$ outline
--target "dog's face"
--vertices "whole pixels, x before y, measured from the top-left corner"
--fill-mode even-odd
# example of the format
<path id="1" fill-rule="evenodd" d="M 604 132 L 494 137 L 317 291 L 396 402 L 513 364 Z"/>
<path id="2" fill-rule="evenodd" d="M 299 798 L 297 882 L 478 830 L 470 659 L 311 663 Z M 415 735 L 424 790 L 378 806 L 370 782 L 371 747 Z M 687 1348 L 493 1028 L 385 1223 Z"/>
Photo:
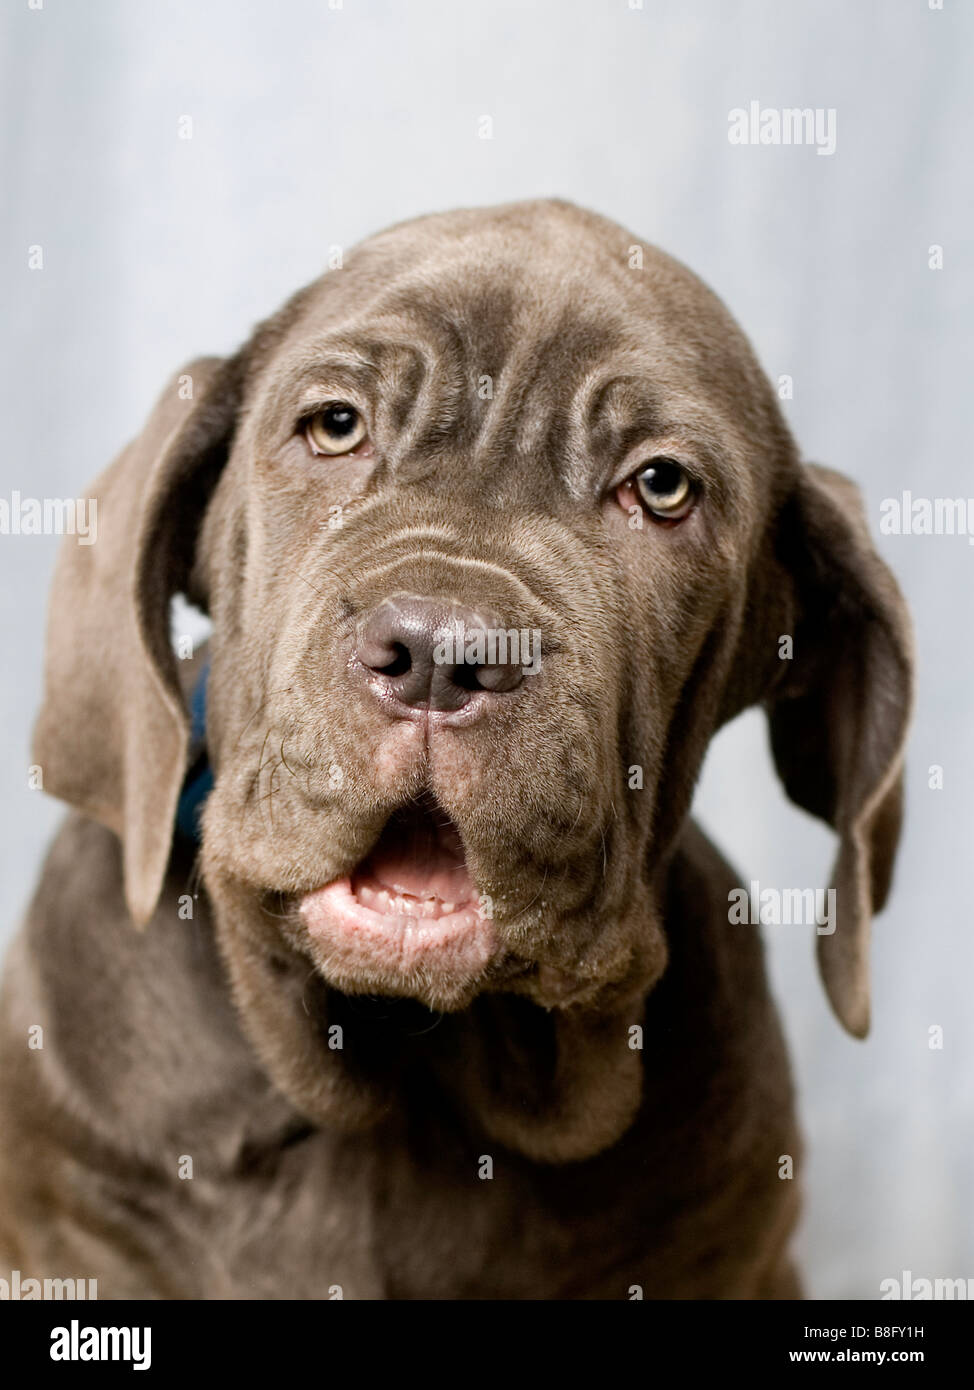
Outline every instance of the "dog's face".
<path id="1" fill-rule="evenodd" d="M 202 580 L 214 621 L 209 734 L 218 783 L 204 821 L 209 868 L 245 886 L 253 901 L 283 916 L 286 937 L 341 991 L 412 996 L 434 1008 L 457 1009 L 483 988 L 524 991 L 546 1007 L 596 999 L 606 990 L 647 989 L 666 959 L 652 884 L 672 831 L 663 803 L 680 797 L 715 715 L 710 687 L 686 698 L 697 665 L 724 668 L 745 601 L 748 567 L 778 489 L 781 443 L 763 385 L 734 354 L 733 330 L 707 294 L 672 266 L 629 270 L 625 237 L 616 246 L 578 217 L 550 215 L 439 220 L 381 237 L 317 287 L 250 388 L 247 410 L 209 518 Z M 722 345 L 707 355 L 705 333 Z"/>
<path id="2" fill-rule="evenodd" d="M 904 722 L 888 708 L 858 771 L 841 768 L 850 735 L 825 723 L 850 719 L 851 684 L 890 685 L 909 660 L 894 587 L 864 541 L 850 490 L 800 466 L 771 390 L 726 310 L 688 271 L 602 219 L 556 203 L 427 218 L 374 238 L 262 327 L 236 360 L 202 368 L 171 439 L 142 498 L 145 519 L 131 555 L 141 604 L 135 626 L 173 700 L 172 663 L 158 636 L 159 613 L 174 589 L 185 588 L 213 618 L 207 740 L 216 781 L 203 818 L 203 867 L 238 999 L 272 1071 L 305 1102 L 326 1062 L 328 994 L 404 996 L 437 1010 L 461 1011 L 480 993 L 516 993 L 567 1016 L 625 1014 L 666 968 L 661 888 L 707 742 L 717 725 L 760 698 L 773 702 L 782 729 L 804 720 L 799 746 L 775 741 L 789 793 L 865 845 L 880 818 L 885 826 L 879 863 L 846 864 L 852 897 L 868 878 L 878 900 L 895 836 L 892 798 Z M 831 987 L 836 1006 L 861 1031 L 861 928 L 851 915 Z M 140 835 L 127 883 L 137 911 L 161 872 L 164 826 Z M 865 624 L 870 640 L 825 666 L 828 624 L 835 638 Z M 123 771 L 123 832 L 140 794 Z M 801 661 L 782 659 L 781 636 L 791 634 Z M 82 803 L 113 822 L 90 788 Z M 171 818 L 174 783 L 161 798 Z"/>

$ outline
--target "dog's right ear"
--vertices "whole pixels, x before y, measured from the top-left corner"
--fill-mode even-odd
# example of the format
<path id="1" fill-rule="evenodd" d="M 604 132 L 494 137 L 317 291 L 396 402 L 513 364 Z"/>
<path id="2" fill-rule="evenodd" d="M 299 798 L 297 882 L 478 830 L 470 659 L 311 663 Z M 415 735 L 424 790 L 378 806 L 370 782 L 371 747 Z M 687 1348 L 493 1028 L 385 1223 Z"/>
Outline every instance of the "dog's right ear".
<path id="1" fill-rule="evenodd" d="M 107 825 L 122 839 L 126 904 L 136 924 L 145 924 L 155 908 L 168 862 L 173 824 L 188 753 L 189 729 L 169 636 L 170 599 L 188 584 L 200 519 L 226 458 L 235 427 L 243 387 L 241 358 L 194 360 L 166 386 L 141 433 L 93 484 L 90 544 L 68 536 L 62 544 L 49 606 L 43 704 L 34 733 L 34 761 L 40 765 L 45 789 Z"/>

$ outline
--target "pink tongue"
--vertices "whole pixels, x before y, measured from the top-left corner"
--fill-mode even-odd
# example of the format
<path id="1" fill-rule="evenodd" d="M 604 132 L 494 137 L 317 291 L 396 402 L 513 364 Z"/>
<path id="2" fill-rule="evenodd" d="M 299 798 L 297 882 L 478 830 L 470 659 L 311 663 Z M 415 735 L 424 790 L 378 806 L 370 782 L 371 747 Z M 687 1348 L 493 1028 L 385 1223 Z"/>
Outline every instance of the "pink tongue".
<path id="1" fill-rule="evenodd" d="M 475 896 L 474 886 L 467 872 L 461 838 L 455 828 L 441 812 L 436 820 L 420 812 L 409 819 L 397 820 L 388 826 L 370 855 L 362 864 L 356 874 L 357 880 L 380 885 L 395 892 L 426 900 L 435 899 L 457 904 L 469 901 Z"/>

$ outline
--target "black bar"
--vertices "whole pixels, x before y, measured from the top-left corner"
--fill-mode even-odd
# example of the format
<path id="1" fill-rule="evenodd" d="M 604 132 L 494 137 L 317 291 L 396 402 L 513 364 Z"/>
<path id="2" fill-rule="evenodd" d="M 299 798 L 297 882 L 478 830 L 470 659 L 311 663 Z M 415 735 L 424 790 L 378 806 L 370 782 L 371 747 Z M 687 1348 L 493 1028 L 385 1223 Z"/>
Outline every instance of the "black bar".
<path id="1" fill-rule="evenodd" d="M 797 1367 L 869 1366 L 904 1372 L 963 1364 L 972 1329 L 969 1305 L 963 1302 L 655 1303 L 620 1302 L 615 1304 L 350 1302 L 222 1302 L 8 1303 L 0 1309 L 0 1333 L 6 1365 L 16 1365 L 24 1385 L 39 1370 L 67 1383 L 77 1375 L 136 1374 L 171 1383 L 188 1371 L 274 1375 L 275 1383 L 304 1370 L 321 1379 L 364 1373 L 372 1379 L 383 1364 L 443 1378 L 496 1367 L 507 1377 L 536 1363 L 549 1384 L 552 1371 L 563 1365 L 576 1381 L 595 1372 L 604 1383 L 673 1368 L 689 1374 L 715 1372 L 731 1376 L 761 1370 L 784 1376 Z M 102 1351 L 101 1328 L 140 1329 L 140 1339 L 127 1343 L 131 1360 L 53 1360 L 52 1349 Z M 148 1367 L 135 1373 L 134 1357 L 145 1359 L 145 1328 L 150 1330 Z M 105 1340 L 104 1351 L 125 1350 L 124 1334 Z"/>

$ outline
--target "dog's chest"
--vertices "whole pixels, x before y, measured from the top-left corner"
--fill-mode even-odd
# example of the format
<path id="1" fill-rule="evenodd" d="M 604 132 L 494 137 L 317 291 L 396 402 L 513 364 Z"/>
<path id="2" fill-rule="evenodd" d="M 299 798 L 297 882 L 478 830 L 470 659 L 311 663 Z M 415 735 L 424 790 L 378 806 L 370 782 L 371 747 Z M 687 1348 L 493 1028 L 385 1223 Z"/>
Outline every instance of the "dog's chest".
<path id="1" fill-rule="evenodd" d="M 394 1135 L 385 1142 L 312 1133 L 285 1148 L 270 1165 L 213 1185 L 206 1199 L 209 1236 L 202 1296 L 231 1298 L 374 1299 L 707 1297 L 750 1277 L 754 1250 L 783 1218 L 793 1195 L 777 1180 L 742 1193 L 732 1174 L 687 1177 L 688 1161 L 666 1162 L 665 1146 L 638 1129 L 624 1145 L 590 1164 L 536 1167 L 484 1141 L 467 1146 L 459 1140 L 438 1153 Z M 727 1230 L 739 1233 L 731 1249 Z M 193 1233 L 198 1259 L 199 1231 Z"/>

